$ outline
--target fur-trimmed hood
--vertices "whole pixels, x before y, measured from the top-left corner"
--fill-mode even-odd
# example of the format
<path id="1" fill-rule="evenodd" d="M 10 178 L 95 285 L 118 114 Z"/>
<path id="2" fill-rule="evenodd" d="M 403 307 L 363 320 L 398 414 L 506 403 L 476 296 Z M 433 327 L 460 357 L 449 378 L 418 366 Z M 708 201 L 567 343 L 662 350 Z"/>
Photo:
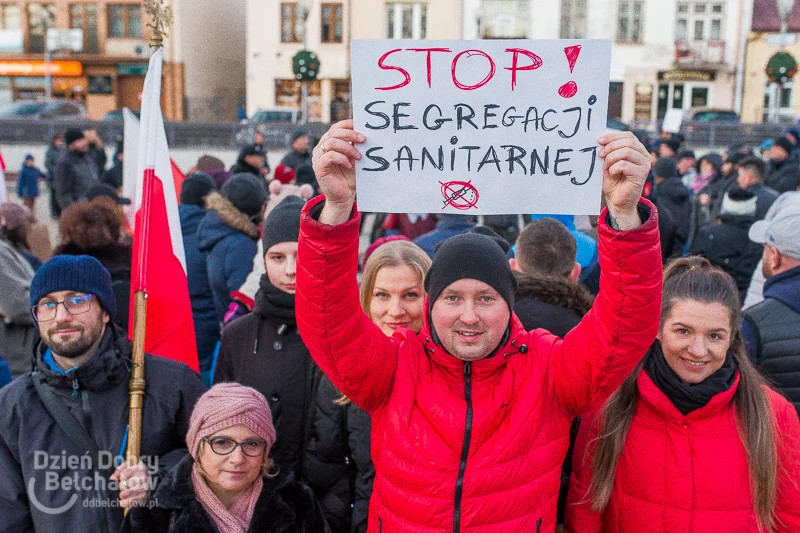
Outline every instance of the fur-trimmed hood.
<path id="1" fill-rule="evenodd" d="M 258 240 L 259 228 L 246 214 L 240 211 L 229 201 L 217 192 L 211 192 L 206 198 L 207 213 L 198 227 L 198 245 L 201 250 L 211 249 L 216 243 L 233 233 L 241 233 L 254 240 Z"/>
<path id="2" fill-rule="evenodd" d="M 555 278 L 541 277 L 517 272 L 518 289 L 515 295 L 516 301 L 530 299 L 573 310 L 581 316 L 585 315 L 590 310 L 594 300 L 593 296 L 583 286 L 576 282 L 570 282 Z"/>

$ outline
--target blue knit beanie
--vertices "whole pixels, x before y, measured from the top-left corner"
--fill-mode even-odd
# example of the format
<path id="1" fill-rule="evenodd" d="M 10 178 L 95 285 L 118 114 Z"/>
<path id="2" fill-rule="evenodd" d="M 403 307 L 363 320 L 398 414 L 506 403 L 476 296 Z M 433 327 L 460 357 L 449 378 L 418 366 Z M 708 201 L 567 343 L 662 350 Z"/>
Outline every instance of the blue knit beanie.
<path id="1" fill-rule="evenodd" d="M 95 258 L 87 255 L 58 255 L 49 260 L 38 270 L 33 278 L 30 289 L 30 300 L 31 306 L 37 305 L 40 299 L 51 293 L 61 291 L 74 291 L 94 295 L 108 314 L 110 318 L 114 318 L 116 311 L 116 300 L 113 292 L 111 276 L 107 269 Z"/>

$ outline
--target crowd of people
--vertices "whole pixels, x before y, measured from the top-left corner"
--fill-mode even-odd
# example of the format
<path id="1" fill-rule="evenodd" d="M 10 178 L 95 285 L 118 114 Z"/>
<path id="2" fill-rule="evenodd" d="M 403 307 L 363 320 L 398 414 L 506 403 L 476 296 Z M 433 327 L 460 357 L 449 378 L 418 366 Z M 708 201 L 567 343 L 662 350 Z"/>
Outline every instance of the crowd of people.
<path id="1" fill-rule="evenodd" d="M 201 156 L 179 189 L 179 208 L 200 373 L 165 358 L 147 355 L 140 463 L 126 462 L 131 346 L 128 335 L 132 241 L 121 195 L 124 156 L 121 138 L 109 169 L 102 141 L 93 133 L 70 129 L 54 138 L 41 171 L 29 155 L 18 176 L 20 202 L 0 204 L 0 355 L 9 368 L 0 375 L 0 531 L 50 531 L 379 533 L 452 531 L 509 532 L 800 532 L 800 138 L 796 130 L 754 149 L 738 145 L 697 157 L 676 134 L 651 143 L 627 133 L 608 133 L 599 139 L 605 209 L 597 218 L 542 214 L 495 216 L 359 213 L 355 201 L 355 168 L 365 136 L 348 121 L 335 124 L 318 140 L 298 130 L 288 153 L 273 170 L 260 132 L 229 167 L 212 155 Z M 51 189 L 51 215 L 58 219 L 59 243 L 41 254 L 29 240 L 40 183 Z"/>

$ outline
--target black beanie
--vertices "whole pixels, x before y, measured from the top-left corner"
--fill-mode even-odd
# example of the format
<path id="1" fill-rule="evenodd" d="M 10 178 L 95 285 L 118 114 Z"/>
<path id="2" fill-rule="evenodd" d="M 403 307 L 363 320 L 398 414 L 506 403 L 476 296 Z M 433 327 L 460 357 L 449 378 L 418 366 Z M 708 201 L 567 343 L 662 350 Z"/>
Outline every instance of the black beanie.
<path id="1" fill-rule="evenodd" d="M 75 128 L 67 129 L 64 135 L 64 142 L 67 147 L 71 144 L 76 141 L 84 138 L 84 133 L 79 129 Z"/>
<path id="2" fill-rule="evenodd" d="M 222 187 L 221 192 L 224 198 L 231 202 L 239 211 L 249 216 L 257 215 L 262 212 L 263 208 L 267 201 L 268 195 L 265 183 L 261 178 L 249 173 L 238 173 L 231 177 Z"/>
<path id="3" fill-rule="evenodd" d="M 655 163 L 654 168 L 655 176 L 663 178 L 669 178 L 677 175 L 677 165 L 674 159 L 670 158 L 659 158 Z"/>
<path id="4" fill-rule="evenodd" d="M 483 282 L 494 288 L 508 304 L 509 310 L 513 311 L 517 282 L 506 257 L 506 253 L 501 246 L 494 238 L 478 233 L 466 233 L 446 239 L 437 249 L 432 264 L 425 277 L 425 289 L 428 295 L 431 308 L 443 290 L 452 283 L 462 279 L 475 279 Z"/>
<path id="5" fill-rule="evenodd" d="M 283 199 L 269 214 L 264 222 L 261 239 L 264 254 L 274 245 L 284 242 L 297 242 L 299 238 L 300 226 L 300 214 L 305 203 L 301 198 L 291 195 Z"/>
<path id="6" fill-rule="evenodd" d="M 679 139 L 675 138 L 670 138 L 672 139 L 664 140 L 660 143 L 667 146 L 672 150 L 672 151 L 676 153 L 678 152 L 680 148 L 681 142 Z"/>
<path id="7" fill-rule="evenodd" d="M 203 172 L 197 172 L 187 176 L 181 187 L 180 202 L 183 205 L 193 205 L 205 208 L 204 198 L 214 189 L 214 182 L 212 178 Z"/>

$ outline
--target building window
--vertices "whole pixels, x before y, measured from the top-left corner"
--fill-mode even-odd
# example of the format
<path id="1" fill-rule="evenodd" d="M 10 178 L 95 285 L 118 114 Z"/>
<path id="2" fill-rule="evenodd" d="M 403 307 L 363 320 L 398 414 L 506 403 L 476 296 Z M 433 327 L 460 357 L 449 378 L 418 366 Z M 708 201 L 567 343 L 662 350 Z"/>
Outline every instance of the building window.
<path id="1" fill-rule="evenodd" d="M 108 4 L 108 36 L 114 38 L 141 38 L 143 34 L 141 11 L 141 7 L 138 5 Z"/>
<path id="2" fill-rule="evenodd" d="M 321 6 L 321 42 L 326 43 L 341 43 L 343 31 L 343 5 L 340 3 L 323 3 Z"/>
<path id="3" fill-rule="evenodd" d="M 280 8 L 281 18 L 280 22 L 281 26 L 281 42 L 300 42 L 299 33 L 297 30 L 298 20 L 298 6 L 294 3 L 281 3 Z"/>
<path id="4" fill-rule="evenodd" d="M 562 0 L 560 39 L 582 39 L 586 38 L 587 32 L 587 0 Z"/>
<path id="5" fill-rule="evenodd" d="M 27 51 L 30 53 L 44 53 L 45 49 L 46 35 L 49 28 L 55 27 L 56 9 L 55 5 L 51 4 L 46 4 L 32 3 L 27 5 L 28 25 L 28 42 Z"/>
<path id="6" fill-rule="evenodd" d="M 676 31 L 675 39 L 680 42 L 693 41 L 723 41 L 724 3 L 720 2 L 712 2 L 704 0 L 684 0 L 677 3 Z"/>
<path id="7" fill-rule="evenodd" d="M 618 6 L 618 22 L 616 40 L 620 42 L 642 42 L 643 10 L 643 1 L 639 0 L 620 0 Z"/>
<path id="8" fill-rule="evenodd" d="M 0 4 L 0 29 L 21 29 L 21 24 L 20 10 L 17 5 L 9 4 Z"/>
<path id="9" fill-rule="evenodd" d="M 387 29 L 386 33 L 388 39 L 423 39 L 427 38 L 427 4 L 421 3 L 386 3 L 386 10 Z"/>
<path id="10" fill-rule="evenodd" d="M 97 6 L 94 4 L 72 4 L 70 7 L 70 28 L 75 29 L 81 29 L 83 32 L 83 48 L 85 53 L 90 53 L 94 54 L 99 53 L 98 26 L 97 17 Z"/>
<path id="11" fill-rule="evenodd" d="M 527 38 L 529 25 L 529 8 L 530 2 L 526 0 L 484 0 L 482 19 L 481 37 L 485 39 L 522 39 Z"/>

